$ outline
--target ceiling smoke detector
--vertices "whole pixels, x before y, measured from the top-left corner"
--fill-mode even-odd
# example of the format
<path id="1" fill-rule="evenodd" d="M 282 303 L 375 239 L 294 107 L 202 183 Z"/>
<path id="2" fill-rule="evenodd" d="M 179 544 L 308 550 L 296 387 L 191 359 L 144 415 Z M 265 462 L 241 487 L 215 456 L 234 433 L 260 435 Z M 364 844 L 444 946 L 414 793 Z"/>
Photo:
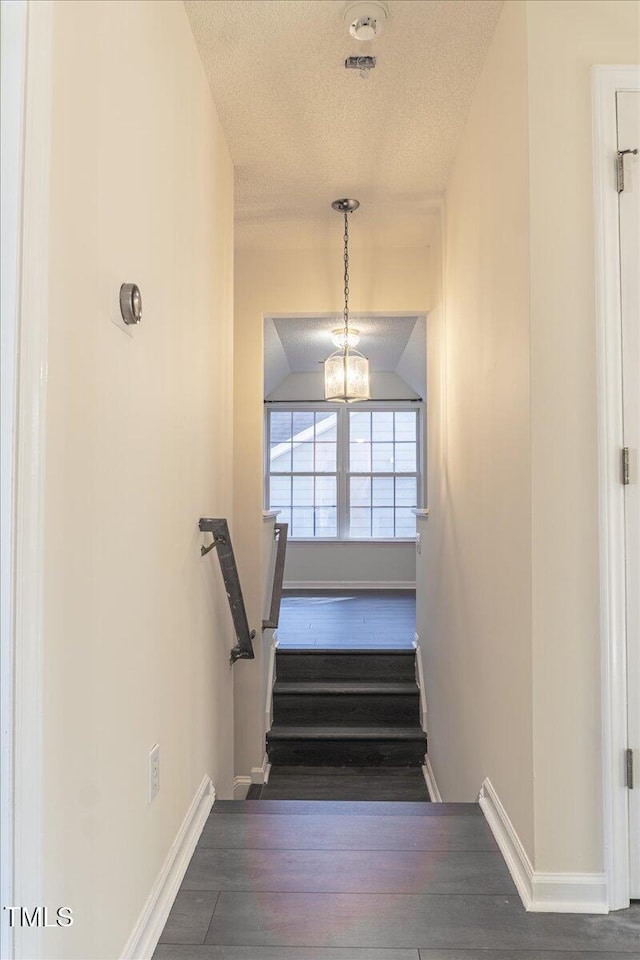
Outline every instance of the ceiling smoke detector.
<path id="1" fill-rule="evenodd" d="M 344 15 L 344 19 L 349 25 L 349 33 L 354 39 L 364 42 L 373 40 L 380 35 L 384 23 L 388 17 L 388 11 L 386 5 L 380 0 L 355 0 L 347 5 Z"/>

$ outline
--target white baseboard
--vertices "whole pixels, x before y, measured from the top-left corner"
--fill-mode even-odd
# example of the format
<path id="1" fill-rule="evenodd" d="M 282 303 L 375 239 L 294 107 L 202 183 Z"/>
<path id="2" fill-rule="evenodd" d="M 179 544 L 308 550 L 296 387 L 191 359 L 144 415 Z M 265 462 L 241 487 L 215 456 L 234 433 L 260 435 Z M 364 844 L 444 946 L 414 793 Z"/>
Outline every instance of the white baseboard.
<path id="1" fill-rule="evenodd" d="M 205 775 L 193 799 L 135 926 L 123 951 L 121 960 L 150 960 L 156 947 L 186 870 L 215 799 L 215 789 L 210 778 Z"/>
<path id="2" fill-rule="evenodd" d="M 252 784 L 257 784 L 262 785 L 268 783 L 271 766 L 265 753 L 262 765 L 258 767 L 251 768 L 251 775 L 245 775 L 235 776 L 233 780 L 233 787 L 234 799 L 239 800 L 246 799 L 247 794 Z"/>
<path id="3" fill-rule="evenodd" d="M 485 779 L 480 792 L 479 803 L 505 861 L 526 910 L 532 912 L 575 913 L 598 914 L 608 913 L 606 881 L 604 873 L 543 873 L 535 871 L 521 841 L 505 809 L 489 779 Z"/>
<path id="4" fill-rule="evenodd" d="M 416 590 L 416 581 L 285 581 L 282 589 L 289 590 L 301 590 L 305 589 L 314 590 L 332 590 L 336 589 L 345 590 Z"/>
<path id="5" fill-rule="evenodd" d="M 489 826 L 498 845 L 526 910 L 531 910 L 533 901 L 533 867 L 516 831 L 511 822 L 506 811 L 489 779 L 484 779 L 479 797 L 479 803 Z"/>
<path id="6" fill-rule="evenodd" d="M 271 767 L 266 754 L 265 754 L 261 767 L 253 767 L 251 770 L 251 775 L 250 779 L 252 784 L 267 784 Z"/>
<path id="7" fill-rule="evenodd" d="M 431 802 L 438 803 L 443 802 L 441 795 L 436 782 L 434 774 L 428 754 L 425 757 L 425 762 L 422 768 L 423 775 L 426 783 Z"/>
<path id="8" fill-rule="evenodd" d="M 245 800 L 253 779 L 249 776 L 236 776 L 233 780 L 233 794 L 234 800 Z"/>
<path id="9" fill-rule="evenodd" d="M 533 878 L 533 902 L 530 910 L 536 912 L 606 914 L 609 912 L 606 879 L 604 873 L 598 874 L 590 873 L 564 874 L 554 873 L 548 874 L 536 872 Z"/>

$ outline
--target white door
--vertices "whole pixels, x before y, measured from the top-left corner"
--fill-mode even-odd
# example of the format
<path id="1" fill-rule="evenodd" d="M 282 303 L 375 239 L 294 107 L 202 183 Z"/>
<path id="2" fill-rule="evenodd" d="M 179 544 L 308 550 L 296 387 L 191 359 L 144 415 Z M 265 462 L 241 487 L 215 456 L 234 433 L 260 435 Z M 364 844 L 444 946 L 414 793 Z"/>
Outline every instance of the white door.
<path id="1" fill-rule="evenodd" d="M 629 449 L 628 483 L 625 487 L 626 616 L 627 628 L 628 725 L 628 747 L 635 751 L 634 789 L 629 790 L 630 864 L 630 898 L 640 898 L 640 490 L 639 475 L 640 427 L 640 154 L 630 152 L 621 156 L 624 178 L 624 188 L 619 195 L 621 287 L 623 358 L 623 422 L 624 446 Z M 640 150 L 640 91 L 617 92 L 618 151 Z"/>

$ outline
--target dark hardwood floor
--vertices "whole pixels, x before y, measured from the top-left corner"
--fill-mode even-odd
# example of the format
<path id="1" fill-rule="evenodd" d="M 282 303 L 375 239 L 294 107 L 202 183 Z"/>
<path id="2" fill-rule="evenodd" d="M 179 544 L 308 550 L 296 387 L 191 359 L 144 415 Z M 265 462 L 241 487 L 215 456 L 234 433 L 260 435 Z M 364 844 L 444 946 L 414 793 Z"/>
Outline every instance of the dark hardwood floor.
<path id="1" fill-rule="evenodd" d="M 605 916 L 527 913 L 522 906 L 504 862 L 480 809 L 474 804 L 261 802 L 217 801 L 195 850 L 153 960 L 622 960 L 640 955 L 640 905 Z"/>
<path id="2" fill-rule="evenodd" d="M 282 648 L 308 646 L 331 648 L 370 648 L 374 647 L 405 648 L 412 646 L 415 633 L 415 590 L 384 590 L 334 591 L 284 591 L 277 634 L 279 644 Z"/>
<path id="3" fill-rule="evenodd" d="M 371 802 L 380 801 L 429 802 L 429 797 L 421 768 L 409 767 L 329 767 L 307 766 L 272 766 L 268 783 L 262 786 L 252 785 L 247 799 L 263 800 L 356 801 Z"/>
<path id="4" fill-rule="evenodd" d="M 303 759 L 298 766 L 273 765 L 267 786 L 254 789 L 261 799 L 216 802 L 199 840 L 154 955 L 154 960 L 620 960 L 640 957 L 640 905 L 605 916 L 526 913 L 485 818 L 476 804 L 430 804 L 420 766 L 307 766 Z M 416 709 L 403 662 L 414 637 L 414 597 L 406 593 L 380 599 L 367 595 L 286 597 L 281 624 L 281 674 L 276 713 L 281 725 L 320 722 L 328 711 L 333 723 L 391 722 L 389 700 L 396 695 L 405 714 Z M 359 699 L 346 713 L 340 706 L 340 697 L 351 696 L 353 686 Z M 319 698 L 306 711 L 300 697 Z"/>

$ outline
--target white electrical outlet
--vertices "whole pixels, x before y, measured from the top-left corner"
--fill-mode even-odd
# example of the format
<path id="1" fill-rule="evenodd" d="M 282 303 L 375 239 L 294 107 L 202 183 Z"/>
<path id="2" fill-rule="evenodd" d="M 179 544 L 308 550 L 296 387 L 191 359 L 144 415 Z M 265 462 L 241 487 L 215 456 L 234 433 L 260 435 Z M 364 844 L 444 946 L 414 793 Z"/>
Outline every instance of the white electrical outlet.
<path id="1" fill-rule="evenodd" d="M 157 743 L 149 753 L 148 776 L 148 800 L 150 804 L 158 794 L 160 787 L 159 758 L 159 746 Z"/>

